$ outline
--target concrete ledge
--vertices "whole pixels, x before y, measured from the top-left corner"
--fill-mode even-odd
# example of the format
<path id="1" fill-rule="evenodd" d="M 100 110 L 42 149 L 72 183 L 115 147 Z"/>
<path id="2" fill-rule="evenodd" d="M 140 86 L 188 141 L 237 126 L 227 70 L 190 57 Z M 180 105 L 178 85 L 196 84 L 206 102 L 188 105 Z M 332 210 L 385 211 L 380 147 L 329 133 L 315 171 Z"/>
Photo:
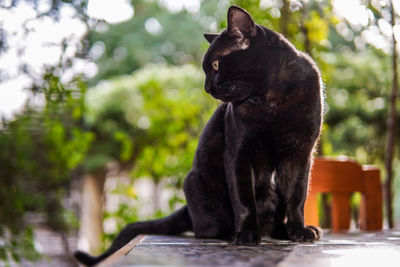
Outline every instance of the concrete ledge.
<path id="1" fill-rule="evenodd" d="M 123 260 L 126 255 L 136 246 L 145 238 L 145 235 L 139 235 L 133 239 L 127 244 L 123 247 L 107 258 L 95 266 L 102 267 L 115 266 L 117 265 L 119 261 Z"/>
<path id="2" fill-rule="evenodd" d="M 255 266 L 284 267 L 361 266 L 366 267 L 373 266 L 398 267 L 400 263 L 400 231 L 372 232 L 357 232 L 342 234 L 332 234 L 328 232 L 320 241 L 313 243 L 298 243 L 268 239 L 264 239 L 262 243 L 256 247 L 234 246 L 226 242 L 215 240 L 201 240 L 190 237 L 180 237 L 148 235 L 135 237 L 131 242 L 97 266 L 108 266 L 208 266 L 251 267 Z"/>

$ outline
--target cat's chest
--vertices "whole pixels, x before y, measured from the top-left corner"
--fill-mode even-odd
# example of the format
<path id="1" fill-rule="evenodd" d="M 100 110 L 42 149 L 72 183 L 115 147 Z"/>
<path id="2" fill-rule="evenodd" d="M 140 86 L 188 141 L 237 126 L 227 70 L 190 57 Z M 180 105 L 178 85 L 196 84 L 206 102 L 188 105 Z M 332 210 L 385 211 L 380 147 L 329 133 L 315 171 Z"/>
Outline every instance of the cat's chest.
<path id="1" fill-rule="evenodd" d="M 250 115 L 241 113 L 240 107 L 235 107 L 232 105 L 228 105 L 225 116 L 225 147 L 232 151 L 245 151 L 253 155 L 258 155 L 273 154 L 277 151 L 294 149 L 301 141 L 299 133 L 303 132 L 303 125 L 300 120 L 294 121 L 287 117 L 277 117 L 267 113 L 269 112 L 261 109 L 252 116 Z"/>
<path id="2" fill-rule="evenodd" d="M 271 110 L 270 105 L 263 99 L 253 99 L 239 106 L 235 106 L 232 104 L 228 104 L 225 116 L 225 127 L 228 133 L 232 133 L 237 138 L 254 138 L 258 139 L 275 133 L 279 135 L 281 131 L 289 130 L 290 126 L 294 124 L 291 117 L 288 113 L 284 114 L 278 114 Z"/>
<path id="3" fill-rule="evenodd" d="M 262 143 L 269 138 L 266 132 L 266 123 L 264 122 L 253 121 L 247 118 L 241 114 L 239 110 L 233 106 L 234 105 L 229 104 L 226 111 L 225 118 L 225 137 L 226 147 L 233 147 L 237 149 L 242 149 L 251 150 L 262 149 L 256 144 Z"/>

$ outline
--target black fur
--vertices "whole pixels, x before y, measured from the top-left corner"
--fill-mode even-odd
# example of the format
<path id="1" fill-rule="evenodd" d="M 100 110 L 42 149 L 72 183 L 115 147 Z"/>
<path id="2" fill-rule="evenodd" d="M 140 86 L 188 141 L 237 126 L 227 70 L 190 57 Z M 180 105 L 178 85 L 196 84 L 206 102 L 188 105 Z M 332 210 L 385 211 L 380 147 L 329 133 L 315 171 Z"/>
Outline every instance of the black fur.
<path id="1" fill-rule="evenodd" d="M 204 35 L 211 45 L 204 57 L 203 66 L 206 75 L 205 90 L 214 97 L 223 101 L 214 113 L 202 133 L 191 170 L 184 183 L 184 189 L 188 205 L 164 219 L 130 224 L 121 232 L 107 252 L 97 257 L 92 257 L 82 252 L 78 252 L 74 255 L 81 262 L 87 265 L 95 264 L 120 248 L 138 234 L 178 234 L 191 229 L 197 238 L 214 238 L 229 240 L 238 245 L 259 245 L 263 233 L 275 238 L 288 239 L 300 242 L 307 242 L 319 239 L 321 233 L 319 229 L 313 226 L 305 226 L 303 212 L 306 197 L 313 150 L 320 133 L 322 118 L 321 80 L 318 69 L 310 58 L 297 50 L 282 36 L 260 25 L 255 24 L 249 14 L 242 9 L 232 6 L 228 11 L 228 28 L 219 35 Z M 213 68 L 214 61 L 218 61 L 218 71 Z"/>

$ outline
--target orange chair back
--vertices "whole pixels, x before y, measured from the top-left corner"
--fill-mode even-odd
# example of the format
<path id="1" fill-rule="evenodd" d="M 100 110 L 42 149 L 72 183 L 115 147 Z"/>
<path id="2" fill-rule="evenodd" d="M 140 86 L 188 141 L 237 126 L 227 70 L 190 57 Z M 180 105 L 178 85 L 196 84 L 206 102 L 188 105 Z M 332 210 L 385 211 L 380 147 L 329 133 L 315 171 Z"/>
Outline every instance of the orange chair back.
<path id="1" fill-rule="evenodd" d="M 320 158 L 316 158 L 312 168 L 308 196 L 305 205 L 305 223 L 318 226 L 319 224 L 318 201 L 317 195 L 320 193 L 328 193 L 332 194 L 331 210 L 331 223 L 333 231 L 343 231 L 350 229 L 351 213 L 350 201 L 351 195 L 355 192 L 360 192 L 362 195 L 359 223 L 362 230 L 382 230 L 382 189 L 380 179 L 380 173 L 378 167 L 367 165 L 362 166 L 353 160 L 343 157 L 338 159 Z"/>

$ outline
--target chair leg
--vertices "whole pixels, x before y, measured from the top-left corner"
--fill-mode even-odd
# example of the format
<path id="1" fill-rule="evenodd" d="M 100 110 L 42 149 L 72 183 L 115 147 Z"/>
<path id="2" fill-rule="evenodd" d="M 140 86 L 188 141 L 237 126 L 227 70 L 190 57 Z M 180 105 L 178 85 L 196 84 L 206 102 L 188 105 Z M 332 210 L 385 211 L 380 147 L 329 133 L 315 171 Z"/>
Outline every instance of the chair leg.
<path id="1" fill-rule="evenodd" d="M 370 230 L 368 231 L 381 230 L 382 228 L 382 188 L 381 186 L 379 169 L 365 166 L 363 171 L 364 177 L 364 190 L 360 210 L 360 228 L 363 230 Z"/>
<path id="2" fill-rule="evenodd" d="M 317 193 L 315 192 L 310 191 L 307 196 L 307 197 L 304 208 L 304 215 L 305 223 L 306 225 L 310 225 L 319 226 L 319 217 L 318 204 L 318 200 Z"/>
<path id="3" fill-rule="evenodd" d="M 335 193 L 335 191 L 332 195 L 332 227 L 333 231 L 342 231 L 349 230 L 350 226 L 350 193 Z"/>

